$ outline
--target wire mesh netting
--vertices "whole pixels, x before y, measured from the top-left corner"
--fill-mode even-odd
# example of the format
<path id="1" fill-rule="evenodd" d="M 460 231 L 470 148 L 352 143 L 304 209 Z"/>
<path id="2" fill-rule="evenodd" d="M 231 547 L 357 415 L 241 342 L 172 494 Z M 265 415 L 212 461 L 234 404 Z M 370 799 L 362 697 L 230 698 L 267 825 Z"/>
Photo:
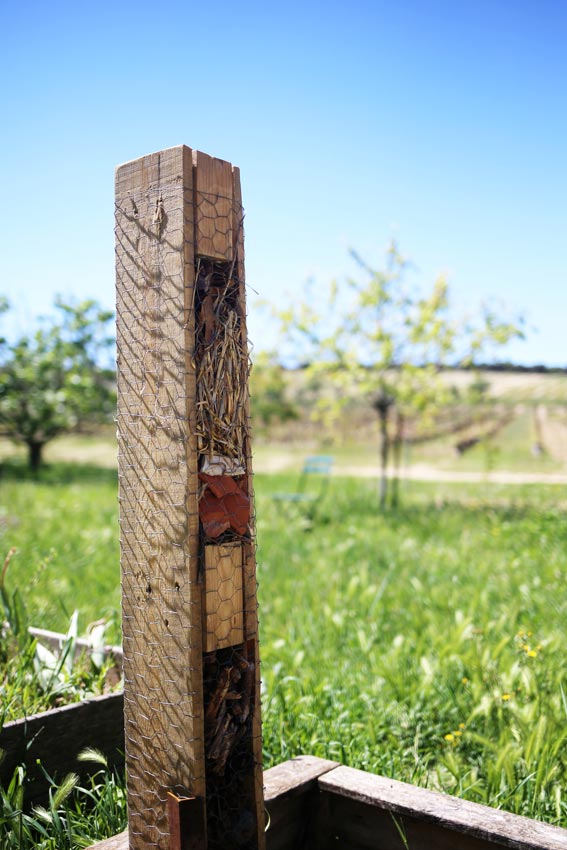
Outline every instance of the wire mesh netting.
<path id="1" fill-rule="evenodd" d="M 248 389 L 249 361 L 245 318 L 242 213 L 237 172 L 227 163 L 198 154 L 195 162 L 188 148 L 177 148 L 124 165 L 117 173 L 116 233 L 117 277 L 118 420 L 126 749 L 131 847 L 174 847 L 166 806 L 167 792 L 205 798 L 206 823 L 192 825 L 203 847 L 250 850 L 262 844 L 262 806 L 258 652 Z"/>

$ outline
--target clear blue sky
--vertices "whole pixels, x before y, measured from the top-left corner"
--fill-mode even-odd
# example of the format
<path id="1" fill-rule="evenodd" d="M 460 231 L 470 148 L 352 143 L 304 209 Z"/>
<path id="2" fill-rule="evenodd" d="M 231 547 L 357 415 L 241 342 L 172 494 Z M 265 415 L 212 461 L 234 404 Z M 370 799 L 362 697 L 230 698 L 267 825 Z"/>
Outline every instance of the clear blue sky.
<path id="1" fill-rule="evenodd" d="M 393 235 L 418 267 L 418 279 L 426 287 L 440 271 L 448 271 L 456 308 L 469 311 L 488 297 L 525 312 L 533 330 L 527 342 L 511 345 L 505 355 L 521 363 L 567 364 L 567 4 L 561 0 L 496 0 L 364 2 L 262 3 L 112 3 L 4 2 L 0 6 L 0 66 L 2 95 L 0 239 L 2 250 L 0 290 L 14 301 L 18 325 L 49 308 L 55 293 L 97 297 L 107 306 L 113 305 L 113 172 L 116 164 L 181 142 L 240 165 L 246 212 L 247 280 L 262 297 L 282 303 L 285 292 L 299 293 L 309 275 L 322 283 L 352 270 L 347 252 L 350 245 L 376 264 Z M 262 348 L 272 335 L 256 313 L 250 293 L 250 336 Z"/>

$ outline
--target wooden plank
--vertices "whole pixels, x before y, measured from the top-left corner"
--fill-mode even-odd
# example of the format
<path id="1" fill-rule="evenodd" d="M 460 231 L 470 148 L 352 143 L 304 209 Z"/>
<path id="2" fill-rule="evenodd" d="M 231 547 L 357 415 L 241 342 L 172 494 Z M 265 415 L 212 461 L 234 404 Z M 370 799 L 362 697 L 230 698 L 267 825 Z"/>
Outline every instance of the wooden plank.
<path id="1" fill-rule="evenodd" d="M 189 367 L 194 346 L 192 315 L 194 277 L 193 170 L 191 150 L 182 146 L 141 158 L 116 169 L 116 241 L 119 485 L 122 571 L 125 732 L 131 850 L 153 847 L 168 848 L 166 805 L 167 791 L 203 797 L 205 789 L 202 688 L 201 589 L 198 583 L 197 490 L 196 442 L 189 421 L 194 398 L 194 371 Z"/>
<path id="2" fill-rule="evenodd" d="M 267 808 L 290 794 L 300 794 L 307 790 L 311 790 L 316 787 L 316 781 L 325 774 L 340 766 L 337 762 L 308 755 L 301 755 L 268 769 L 263 774 L 263 782 L 265 789 L 264 796 Z"/>
<path id="3" fill-rule="evenodd" d="M 498 850 L 502 845 L 466 834 L 459 830 L 449 829 L 420 819 L 402 815 L 345 797 L 323 793 L 320 797 L 317 815 L 317 824 L 313 833 L 315 837 L 309 846 L 314 850 L 334 850 L 338 847 L 346 847 L 350 850 L 408 850 L 461 850 Z"/>
<path id="4" fill-rule="evenodd" d="M 232 184 L 232 167 L 230 163 L 210 156 L 201 152 L 193 151 L 193 157 L 195 168 L 195 218 L 196 228 L 195 239 L 196 251 L 198 255 L 222 261 L 231 261 L 233 253 L 233 207 Z"/>
<path id="5" fill-rule="evenodd" d="M 97 697 L 5 724 L 0 733 L 0 748 L 3 752 L 3 758 L 0 764 L 0 782 L 5 788 L 11 779 L 15 768 L 21 764 L 25 764 L 29 783 L 26 789 L 27 800 L 31 803 L 44 798 L 50 786 L 37 762 L 52 776 L 61 779 L 67 772 L 75 772 L 82 776 L 92 774 L 100 769 L 100 765 L 77 761 L 77 754 L 88 746 L 99 749 L 106 755 L 111 766 L 121 766 L 124 762 L 123 754 L 124 746 L 123 699 L 122 692 L 112 695 Z"/>
<path id="6" fill-rule="evenodd" d="M 126 830 L 121 833 L 110 838 L 97 842 L 91 846 L 93 850 L 129 850 L 128 837 L 128 830 Z"/>
<path id="7" fill-rule="evenodd" d="M 230 646 L 235 646 L 243 643 L 243 562 L 242 543 L 233 543 L 205 546 L 205 624 L 204 645 L 207 652 Z"/>
<path id="8" fill-rule="evenodd" d="M 170 792 L 168 796 L 168 815 L 170 838 L 170 850 L 207 850 L 207 839 L 203 828 L 206 819 L 204 810 L 205 802 L 203 798 L 187 797 L 180 797 Z"/>
<path id="9" fill-rule="evenodd" d="M 133 850 L 149 845 L 161 848 L 166 840 L 165 794 L 171 790 L 179 797 L 206 797 L 210 786 L 209 844 L 213 847 L 234 831 L 255 829 L 258 849 L 264 846 L 261 764 L 260 692 L 254 551 L 248 543 L 243 559 L 242 546 L 206 551 L 199 570 L 198 453 L 196 414 L 195 310 L 202 309 L 202 292 L 195 298 L 196 255 L 218 264 L 215 274 L 239 277 L 238 297 L 231 313 L 247 356 L 242 228 L 233 224 L 243 218 L 238 175 L 230 164 L 186 148 L 175 148 L 125 165 L 117 171 L 117 312 L 119 461 L 125 709 L 130 841 Z M 242 715 L 241 750 L 231 754 L 229 732 L 234 740 L 238 722 L 213 731 L 205 772 L 203 713 L 203 652 L 223 651 L 237 645 L 244 665 Z M 233 784 L 218 779 L 232 754 Z M 224 810 L 242 811 L 242 825 L 218 814 Z M 248 468 L 246 502 L 251 491 L 251 472 Z"/>
<path id="10" fill-rule="evenodd" d="M 328 827 L 351 849 L 399 846 L 387 844 L 379 845 L 372 839 L 380 819 L 383 829 L 386 820 L 379 815 L 374 818 L 372 813 L 381 810 L 386 811 L 393 825 L 392 815 L 403 819 L 407 832 L 409 846 L 418 850 L 435 847 L 474 850 L 489 847 L 508 847 L 517 850 L 567 850 L 567 831 L 523 817 L 440 793 L 342 766 L 325 774 L 319 781 L 320 790 L 332 797 L 328 811 L 334 815 Z M 353 801 L 356 805 L 342 805 L 341 798 Z M 388 842 L 395 833 L 388 829 Z M 331 835 L 328 847 L 335 840 Z"/>

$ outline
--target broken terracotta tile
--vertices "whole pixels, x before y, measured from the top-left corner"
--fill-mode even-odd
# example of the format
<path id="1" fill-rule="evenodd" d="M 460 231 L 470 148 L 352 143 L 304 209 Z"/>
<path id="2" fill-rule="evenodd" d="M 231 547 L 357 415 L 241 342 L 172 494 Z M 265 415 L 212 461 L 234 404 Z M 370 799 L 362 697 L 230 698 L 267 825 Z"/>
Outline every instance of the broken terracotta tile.
<path id="1" fill-rule="evenodd" d="M 247 534 L 250 515 L 250 501 L 236 480 L 229 476 L 211 476 L 200 472 L 199 479 L 207 485 L 199 503 L 199 515 L 206 535 L 213 538 L 217 537 L 231 527 L 239 535 Z"/>

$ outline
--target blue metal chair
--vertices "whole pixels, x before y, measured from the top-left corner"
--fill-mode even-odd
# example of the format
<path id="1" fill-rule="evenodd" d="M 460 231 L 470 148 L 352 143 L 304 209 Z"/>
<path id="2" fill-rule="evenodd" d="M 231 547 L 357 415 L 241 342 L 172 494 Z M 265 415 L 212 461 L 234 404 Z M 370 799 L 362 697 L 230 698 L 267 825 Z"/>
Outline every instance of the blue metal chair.
<path id="1" fill-rule="evenodd" d="M 334 460 L 333 456 L 323 455 L 313 455 L 305 458 L 303 466 L 295 492 L 279 493 L 273 494 L 273 499 L 280 502 L 301 503 L 316 503 L 320 501 L 326 492 Z M 310 479 L 317 479 L 318 483 L 314 488 L 310 483 Z"/>

